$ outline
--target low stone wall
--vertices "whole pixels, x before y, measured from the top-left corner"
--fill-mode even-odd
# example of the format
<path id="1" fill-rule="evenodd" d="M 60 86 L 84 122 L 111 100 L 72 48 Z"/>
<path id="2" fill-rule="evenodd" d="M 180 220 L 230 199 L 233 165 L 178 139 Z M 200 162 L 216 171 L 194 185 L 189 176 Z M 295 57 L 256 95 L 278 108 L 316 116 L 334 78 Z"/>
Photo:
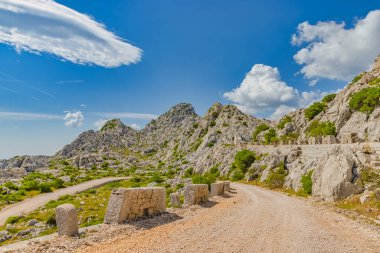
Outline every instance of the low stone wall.
<path id="1" fill-rule="evenodd" d="M 187 205 L 195 205 L 203 203 L 207 203 L 209 194 L 208 185 L 206 184 L 192 184 L 190 185 L 185 186 L 184 191 L 184 204 Z"/>
<path id="2" fill-rule="evenodd" d="M 211 186 L 211 194 L 209 195 L 214 196 L 220 195 L 224 193 L 224 184 L 223 182 L 219 182 L 217 183 L 212 183 Z"/>
<path id="3" fill-rule="evenodd" d="M 61 236 L 77 236 L 79 232 L 78 220 L 77 213 L 75 206 L 71 204 L 65 204 L 58 206 L 56 209 L 56 221 L 58 229 L 58 235 Z"/>
<path id="4" fill-rule="evenodd" d="M 118 223 L 122 223 L 128 220 L 134 219 L 139 217 L 156 215 L 162 213 L 166 212 L 166 189 L 163 187 L 147 187 L 145 188 L 124 188 L 114 189 L 110 197 L 104 221 L 104 223 L 111 224 Z"/>

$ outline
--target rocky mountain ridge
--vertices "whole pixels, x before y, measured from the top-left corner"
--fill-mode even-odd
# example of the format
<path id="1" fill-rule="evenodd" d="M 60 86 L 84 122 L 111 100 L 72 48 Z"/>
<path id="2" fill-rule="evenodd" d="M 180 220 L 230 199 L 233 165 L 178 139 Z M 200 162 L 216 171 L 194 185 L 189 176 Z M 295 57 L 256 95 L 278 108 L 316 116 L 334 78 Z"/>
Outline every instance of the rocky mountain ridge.
<path id="1" fill-rule="evenodd" d="M 302 149 L 296 146 L 285 152 L 277 147 L 281 141 L 286 143 L 305 144 L 310 137 L 332 136 L 339 143 L 345 133 L 354 133 L 358 136 L 356 142 L 378 142 L 380 137 L 380 128 L 376 126 L 380 116 L 380 57 L 375 63 L 373 70 L 361 74 L 337 94 L 308 108 L 301 109 L 286 115 L 278 122 L 256 118 L 241 111 L 234 105 L 215 104 L 202 116 L 197 115 L 191 104 L 183 103 L 174 106 L 168 111 L 149 123 L 140 131 L 130 128 L 117 119 L 110 120 L 98 131 L 91 130 L 80 134 L 78 138 L 51 157 L 34 157 L 24 156 L 0 161 L 0 166 L 3 180 L 20 178 L 33 171 L 40 171 L 58 174 L 69 165 L 71 170 L 85 171 L 109 168 L 117 171 L 123 168 L 135 168 L 137 173 L 146 170 L 159 170 L 165 172 L 175 169 L 178 179 L 189 169 L 200 174 L 216 167 L 223 175 L 230 175 L 233 161 L 237 152 L 243 149 L 253 150 L 257 155 L 256 161 L 251 164 L 249 170 L 243 172 L 248 180 L 257 178 L 264 182 L 280 168 L 284 168 L 286 175 L 284 182 L 285 187 L 300 190 L 302 177 L 313 170 L 313 193 L 325 199 L 335 200 L 378 187 L 374 182 L 358 185 L 360 174 L 373 162 L 380 160 L 379 154 L 370 149 L 337 146 L 329 150 L 323 159 L 305 159 Z M 352 108 L 352 97 L 368 88 L 379 89 L 379 96 L 367 111 L 356 110 Z M 272 145 L 271 151 L 266 153 L 259 148 L 261 144 Z M 359 101 L 360 107 L 367 102 Z"/>

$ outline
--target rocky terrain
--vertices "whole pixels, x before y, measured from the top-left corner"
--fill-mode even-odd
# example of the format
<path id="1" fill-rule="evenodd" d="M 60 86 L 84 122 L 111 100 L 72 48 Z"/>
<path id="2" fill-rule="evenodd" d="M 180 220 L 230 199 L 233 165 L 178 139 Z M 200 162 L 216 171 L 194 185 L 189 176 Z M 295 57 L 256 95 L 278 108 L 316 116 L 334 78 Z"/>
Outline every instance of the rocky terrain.
<path id="1" fill-rule="evenodd" d="M 376 61 L 372 71 L 362 73 L 337 94 L 325 97 L 322 101 L 284 116 L 279 122 L 270 121 L 253 117 L 240 111 L 236 106 L 217 103 L 212 106 L 204 116 L 197 115 L 192 105 L 184 103 L 173 106 L 170 110 L 148 124 L 140 132 L 125 125 L 118 119 L 110 120 L 98 131 L 86 131 L 51 157 L 39 156 L 35 157 L 23 156 L 0 161 L 0 174 L 2 182 L 11 181 L 17 183 L 32 172 L 51 174 L 63 181 L 72 183 L 106 175 L 114 176 L 128 169 L 128 173 L 139 174 L 154 170 L 163 173 L 172 172 L 176 175 L 166 183 L 173 184 L 184 183 L 183 176 L 189 170 L 195 173 L 203 173 L 212 169 L 220 171 L 222 176 L 238 180 L 242 179 L 241 174 L 248 180 L 258 180 L 264 183 L 278 176 L 281 180 L 273 186 L 285 187 L 298 191 L 303 188 L 302 177 L 311 182 L 312 188 L 309 193 L 327 200 L 339 200 L 361 192 L 373 199 L 378 194 L 380 172 L 376 166 L 376 161 L 380 160 L 379 156 L 370 144 L 354 146 L 345 143 L 379 142 L 380 129 L 377 125 L 380 115 L 380 58 Z M 328 150 L 322 159 L 306 159 L 297 144 L 306 145 L 311 136 L 315 139 L 313 145 L 318 145 L 318 139 L 324 136 L 330 138 L 330 144 L 335 147 Z M 249 164 L 249 169 L 235 170 L 233 165 L 236 153 L 244 148 L 253 151 L 255 156 Z M 295 145 L 287 153 L 276 148 L 278 144 L 290 144 Z M 259 145 L 272 145 L 271 152 L 263 152 Z M 371 101 L 366 100 L 366 93 L 371 94 Z M 347 142 L 348 135 L 351 139 Z"/>

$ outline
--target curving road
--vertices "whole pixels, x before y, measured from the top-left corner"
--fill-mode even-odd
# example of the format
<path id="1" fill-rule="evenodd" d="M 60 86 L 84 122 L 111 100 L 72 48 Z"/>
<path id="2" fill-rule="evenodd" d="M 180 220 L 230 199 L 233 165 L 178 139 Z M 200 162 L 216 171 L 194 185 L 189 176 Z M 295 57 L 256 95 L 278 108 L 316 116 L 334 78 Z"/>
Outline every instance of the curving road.
<path id="1" fill-rule="evenodd" d="M 380 233 L 359 224 L 341 215 L 321 207 L 314 206 L 308 202 L 279 193 L 248 185 L 234 184 L 231 185 L 238 191 L 230 197 L 201 210 L 190 217 L 184 217 L 176 221 L 149 229 L 140 231 L 129 235 L 116 235 L 110 240 L 77 250 L 82 253 L 119 252 L 251 252 L 279 252 L 283 253 L 308 252 L 380 252 Z"/>
<path id="2" fill-rule="evenodd" d="M 105 178 L 88 181 L 80 184 L 65 188 L 54 191 L 54 192 L 42 194 L 36 196 L 6 207 L 0 211 L 0 225 L 4 225 L 5 222 L 8 217 L 26 214 L 31 212 L 46 204 L 48 202 L 52 200 L 56 200 L 60 197 L 66 195 L 73 195 L 93 188 L 97 188 L 111 182 L 120 181 L 129 179 L 129 177 L 108 177 L 110 178 Z"/>

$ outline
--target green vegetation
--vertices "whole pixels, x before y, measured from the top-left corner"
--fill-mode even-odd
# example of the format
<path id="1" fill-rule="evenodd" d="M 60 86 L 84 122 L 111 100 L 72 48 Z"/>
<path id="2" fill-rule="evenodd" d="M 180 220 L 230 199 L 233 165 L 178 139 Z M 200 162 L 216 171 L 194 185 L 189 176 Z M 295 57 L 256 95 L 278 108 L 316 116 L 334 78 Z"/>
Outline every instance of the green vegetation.
<path id="1" fill-rule="evenodd" d="M 271 128 L 269 126 L 265 124 L 260 124 L 262 125 L 257 126 L 254 132 L 253 133 L 252 137 L 254 142 L 257 142 L 257 137 L 260 133 L 269 129 Z"/>
<path id="2" fill-rule="evenodd" d="M 352 85 L 359 81 L 362 77 L 364 73 L 362 73 L 360 74 L 355 77 L 354 78 L 349 85 Z"/>
<path id="3" fill-rule="evenodd" d="M 322 100 L 323 103 L 327 104 L 333 100 L 336 96 L 336 94 L 328 94 L 330 95 L 326 95 Z"/>
<path id="4" fill-rule="evenodd" d="M 283 117 L 279 122 L 277 126 L 278 129 L 282 129 L 284 128 L 286 123 L 288 123 L 292 122 L 292 118 L 289 116 L 287 115 Z"/>
<path id="5" fill-rule="evenodd" d="M 210 127 L 214 127 L 216 124 L 216 122 L 215 121 L 211 121 L 210 123 Z"/>
<path id="6" fill-rule="evenodd" d="M 191 168 L 186 169 L 184 174 L 184 178 L 188 178 L 192 176 L 194 174 L 194 170 L 191 166 Z"/>
<path id="7" fill-rule="evenodd" d="M 107 121 L 100 130 L 100 131 L 104 131 L 108 130 L 113 129 L 116 127 L 117 127 L 118 123 L 118 120 L 117 119 L 114 119 Z"/>
<path id="8" fill-rule="evenodd" d="M 380 87 L 368 87 L 370 88 L 365 88 L 352 95 L 349 102 L 349 107 L 353 110 L 362 112 L 367 114 L 371 114 L 378 105 L 379 107 L 380 101 Z"/>
<path id="9" fill-rule="evenodd" d="M 372 86 L 379 85 L 380 83 L 380 78 L 378 77 L 376 78 L 375 78 L 368 83 L 368 84 Z"/>
<path id="10" fill-rule="evenodd" d="M 211 186 L 211 184 L 215 182 L 218 177 L 220 176 L 220 172 L 218 168 L 218 166 L 213 166 L 215 167 L 209 168 L 211 169 L 202 175 L 200 174 L 194 174 L 192 177 L 192 183 L 195 184 L 208 184 L 210 190 Z"/>
<path id="11" fill-rule="evenodd" d="M 304 192 L 310 195 L 312 192 L 312 184 L 313 186 L 312 179 L 312 175 L 314 171 L 315 170 L 310 170 L 310 171 L 303 175 L 301 179 L 301 181 L 302 187 Z"/>
<path id="12" fill-rule="evenodd" d="M 245 174 L 248 170 L 248 169 L 252 164 L 255 160 L 255 155 L 252 151 L 246 150 L 242 150 L 236 153 L 234 161 L 231 168 L 230 172 L 229 172 L 231 180 L 236 181 L 243 179 Z"/>
<path id="13" fill-rule="evenodd" d="M 271 128 L 268 132 L 266 132 L 264 136 L 265 144 L 270 144 L 274 143 L 278 141 L 277 134 L 275 130 L 276 129 Z"/>
<path id="14" fill-rule="evenodd" d="M 282 188 L 284 184 L 286 175 L 287 175 L 287 171 L 286 171 L 284 163 L 282 162 L 279 166 L 279 167 L 274 170 L 271 171 L 268 176 L 264 182 L 268 185 L 268 187 L 272 189 L 277 188 Z"/>
<path id="15" fill-rule="evenodd" d="M 377 187 L 380 187 L 380 174 L 373 169 L 368 167 L 362 167 L 360 171 L 360 176 L 359 181 L 358 179 L 359 184 L 363 186 L 367 184 L 371 184 Z"/>
<path id="16" fill-rule="evenodd" d="M 290 132 L 292 133 L 285 134 L 281 136 L 280 135 L 280 140 L 285 141 L 290 141 L 297 140 L 299 136 L 299 134 L 298 133 Z"/>
<path id="17" fill-rule="evenodd" d="M 320 122 L 316 120 L 311 122 L 307 130 L 308 135 L 313 137 L 322 136 L 332 135 L 336 135 L 336 128 L 333 122 Z"/>
<path id="18" fill-rule="evenodd" d="M 309 120 L 309 121 L 316 117 L 318 114 L 325 110 L 326 106 L 324 103 L 320 102 L 316 102 L 314 103 L 304 110 L 304 114 L 307 120 Z"/>

